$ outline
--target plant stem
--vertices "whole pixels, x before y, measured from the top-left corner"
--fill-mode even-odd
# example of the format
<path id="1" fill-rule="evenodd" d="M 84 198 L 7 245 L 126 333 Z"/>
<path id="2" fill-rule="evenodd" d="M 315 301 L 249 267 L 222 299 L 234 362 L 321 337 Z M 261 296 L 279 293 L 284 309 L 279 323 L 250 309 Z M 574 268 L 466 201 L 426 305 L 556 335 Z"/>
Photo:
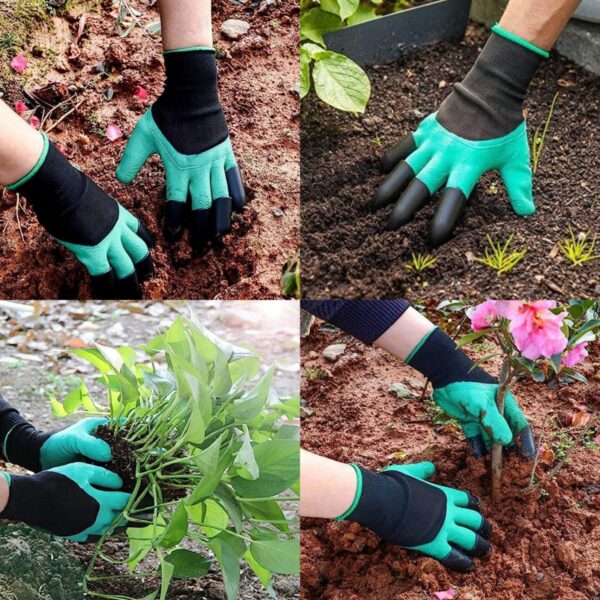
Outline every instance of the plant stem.
<path id="1" fill-rule="evenodd" d="M 502 501 L 502 493 L 501 489 L 502 479 L 502 445 L 494 441 L 492 449 L 491 468 L 491 480 L 492 488 L 491 492 L 492 500 L 496 504 Z M 503 417 L 504 413 L 505 396 L 512 378 L 512 355 L 508 354 L 504 357 L 500 375 L 497 396 L 497 405 L 498 411 Z"/>

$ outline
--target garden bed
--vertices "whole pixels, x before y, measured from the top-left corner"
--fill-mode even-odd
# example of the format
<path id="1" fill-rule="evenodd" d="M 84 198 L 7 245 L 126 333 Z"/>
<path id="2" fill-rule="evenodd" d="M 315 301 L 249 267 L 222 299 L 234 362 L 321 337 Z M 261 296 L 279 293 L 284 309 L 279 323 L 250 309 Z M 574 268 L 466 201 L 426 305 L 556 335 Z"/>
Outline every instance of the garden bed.
<path id="1" fill-rule="evenodd" d="M 5 101 L 11 106 L 24 99 L 22 89 L 57 81 L 58 96 L 52 98 L 52 103 L 64 100 L 69 85 L 77 85 L 76 105 L 83 103 L 49 134 L 76 165 L 144 222 L 158 242 L 152 253 L 157 275 L 143 286 L 145 298 L 231 298 L 280 297 L 281 266 L 297 249 L 299 226 L 299 163 L 297 73 L 296 39 L 298 27 L 298 9 L 290 3 L 273 3 L 260 9 L 257 1 L 244 6 L 230 2 L 214 4 L 213 30 L 219 59 L 220 89 L 236 153 L 246 183 L 249 205 L 234 220 L 233 231 L 204 256 L 192 255 L 188 236 L 175 245 L 169 245 L 162 236 L 165 212 L 163 167 L 157 157 L 152 158 L 131 187 L 119 184 L 113 175 L 127 140 L 110 141 L 103 135 L 109 123 L 117 124 L 127 136 L 146 107 L 133 94 L 138 85 L 146 89 L 152 103 L 162 91 L 163 79 L 160 38 L 137 26 L 123 39 L 115 33 L 116 18 L 110 0 L 93 3 L 79 43 L 71 46 L 86 7 L 78 3 L 52 19 L 42 10 L 22 13 L 30 3 L 33 7 L 44 5 L 37 0 L 21 0 L 13 6 L 0 8 L 0 61 L 8 65 L 13 54 L 25 54 L 31 67 L 20 77 L 3 67 L 0 73 L 10 78 L 1 82 Z M 43 231 L 31 210 L 15 210 L 15 195 L 6 192 L 0 204 L 0 287 L 5 298 L 90 298 L 90 288 L 82 266 Z M 220 34 L 221 22 L 229 18 L 241 18 L 250 23 L 250 32 L 235 42 Z M 155 3 L 138 0 L 129 4 L 141 11 L 144 26 L 159 19 Z M 107 78 L 99 74 L 97 65 L 103 65 L 111 73 Z M 15 10 L 26 16 L 15 22 Z"/>
<path id="2" fill-rule="evenodd" d="M 577 232 L 596 233 L 600 207 L 600 166 L 596 151 L 600 128 L 600 79 L 555 54 L 542 65 L 531 86 L 526 102 L 530 139 L 537 127 L 545 124 L 555 92 L 559 94 L 534 183 L 537 213 L 528 219 L 514 215 L 498 174 L 486 174 L 453 239 L 434 251 L 427 242 L 429 227 L 439 195 L 408 224 L 396 231 L 387 231 L 387 222 L 393 205 L 373 212 L 372 203 L 375 190 L 385 180 L 379 169 L 379 158 L 387 148 L 408 133 L 447 96 L 453 82 L 461 79 L 472 65 L 488 34 L 482 27 L 471 25 L 464 40 L 437 44 L 395 64 L 367 68 L 373 92 L 365 114 L 360 117 L 336 111 L 318 101 L 313 94 L 302 103 L 302 151 L 303 293 L 309 298 L 390 298 L 406 295 L 487 295 L 509 298 L 551 295 L 557 298 L 596 296 L 600 293 L 600 260 L 575 268 L 560 252 L 557 244 L 569 236 L 569 224 Z M 474 256 L 483 256 L 487 234 L 496 242 L 504 242 L 514 233 L 512 249 L 527 248 L 525 259 L 510 272 L 501 275 L 474 261 Z M 420 273 L 407 269 L 414 252 L 437 257 L 436 265 Z"/>
<path id="3" fill-rule="evenodd" d="M 456 589 L 455 600 L 554 599 L 586 600 L 600 596 L 600 450 L 591 443 L 577 447 L 554 481 L 544 484 L 543 495 L 522 497 L 520 490 L 528 485 L 532 466 L 513 455 L 505 461 L 504 486 L 505 500 L 497 507 L 490 505 L 489 463 L 468 456 L 464 439 L 455 426 L 446 422 L 430 403 L 419 401 L 424 380 L 421 375 L 382 350 L 369 348 L 337 331 L 320 330 L 318 321 L 302 345 L 303 385 L 302 447 L 333 459 L 377 469 L 392 463 L 431 461 L 438 467 L 434 482 L 470 491 L 481 499 L 485 516 L 491 521 L 493 553 L 487 558 L 476 561 L 476 569 L 467 575 L 446 571 L 437 561 L 380 541 L 376 535 L 349 522 L 336 523 L 315 519 L 302 519 L 302 597 L 331 600 L 432 599 L 434 591 Z M 518 382 L 512 389 L 532 424 L 537 441 L 547 412 L 563 421 L 566 411 L 600 411 L 600 348 L 595 343 L 582 371 L 589 377 L 589 384 L 576 383 L 562 388 L 559 394 L 544 384 Z M 568 435 L 572 437 L 582 428 L 552 427 L 546 424 L 546 436 L 558 450 Z M 321 351 L 332 343 L 347 343 L 345 352 L 334 364 L 324 359 Z M 497 374 L 500 358 L 485 368 Z M 478 358 L 493 351 L 488 348 L 476 349 Z M 401 384 L 399 395 L 389 390 L 391 384 Z M 551 466 L 542 465 L 546 473 Z"/>

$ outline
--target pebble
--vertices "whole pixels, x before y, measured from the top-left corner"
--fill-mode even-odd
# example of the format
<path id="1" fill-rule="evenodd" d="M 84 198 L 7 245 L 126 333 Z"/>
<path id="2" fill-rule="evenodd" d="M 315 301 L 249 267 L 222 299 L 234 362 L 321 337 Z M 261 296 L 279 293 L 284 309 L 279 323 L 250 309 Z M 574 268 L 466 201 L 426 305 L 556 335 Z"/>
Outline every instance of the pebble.
<path id="1" fill-rule="evenodd" d="M 387 390 L 396 394 L 398 398 L 404 398 L 411 397 L 415 394 L 404 385 L 400 383 L 393 383 Z"/>
<path id="2" fill-rule="evenodd" d="M 243 36 L 249 31 L 250 25 L 248 22 L 242 20 L 236 19 L 227 19 L 221 26 L 221 31 L 223 34 L 231 39 L 237 39 Z"/>
<path id="3" fill-rule="evenodd" d="M 335 362 L 344 352 L 346 348 L 346 344 L 334 344 L 325 348 L 322 353 L 323 357 L 330 361 Z"/>

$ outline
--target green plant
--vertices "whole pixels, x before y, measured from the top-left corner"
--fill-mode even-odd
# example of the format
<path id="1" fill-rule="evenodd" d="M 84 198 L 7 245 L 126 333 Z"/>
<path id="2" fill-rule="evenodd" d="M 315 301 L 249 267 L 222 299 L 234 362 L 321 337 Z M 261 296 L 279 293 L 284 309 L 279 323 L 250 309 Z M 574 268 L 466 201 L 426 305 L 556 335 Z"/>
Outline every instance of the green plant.
<path id="1" fill-rule="evenodd" d="M 405 265 L 407 269 L 416 271 L 417 272 L 421 272 L 427 268 L 431 267 L 437 262 L 437 258 L 434 257 L 428 254 L 424 255 L 420 253 L 412 253 L 412 263 Z"/>
<path id="2" fill-rule="evenodd" d="M 297 257 L 290 257 L 282 267 L 281 286 L 282 295 L 285 297 L 293 297 L 300 300 L 301 294 L 301 274 L 300 259 Z"/>
<path id="3" fill-rule="evenodd" d="M 324 379 L 327 377 L 327 374 L 321 369 L 317 367 L 317 368 L 306 367 L 305 370 L 306 377 L 308 381 L 316 381 Z"/>
<path id="4" fill-rule="evenodd" d="M 537 127 L 534 134 L 531 149 L 532 155 L 533 173 L 536 173 L 541 156 L 545 146 L 546 137 L 548 132 L 555 107 L 556 102 L 559 96 L 558 91 L 554 96 L 545 122 Z M 542 131 L 540 135 L 540 130 Z"/>
<path id="5" fill-rule="evenodd" d="M 575 266 L 579 266 L 589 261 L 593 260 L 600 259 L 600 254 L 594 254 L 596 242 L 596 235 L 588 242 L 588 233 L 575 234 L 570 224 L 569 229 L 570 237 L 564 239 L 563 242 L 558 243 L 559 248 L 566 258 Z"/>
<path id="6" fill-rule="evenodd" d="M 93 575 L 97 561 L 107 560 L 102 548 L 109 536 L 125 536 L 129 544 L 129 556 L 120 562 L 111 557 L 111 562 L 126 568 L 123 578 L 160 577 L 160 589 L 143 600 L 165 600 L 171 579 L 203 577 L 212 562 L 203 554 L 189 548 L 194 543 L 205 547 L 214 554 L 223 574 L 228 600 L 236 598 L 240 576 L 240 561 L 244 559 L 270 593 L 272 572 L 295 574 L 299 568 L 299 544 L 296 520 L 286 518 L 278 503 L 297 501 L 299 468 L 299 427 L 286 420 L 299 417 L 299 397 L 279 398 L 271 384 L 275 367 L 271 367 L 256 381 L 261 366 L 255 353 L 220 340 L 194 319 L 178 317 L 168 329 L 141 348 L 121 347 L 115 349 L 97 344 L 92 348 L 73 351 L 96 367 L 107 390 L 106 404 L 101 405 L 92 399 L 84 383 L 61 402 L 52 400 L 53 411 L 58 417 L 77 413 L 106 415 L 112 440 L 125 441 L 132 456 L 131 499 L 122 516 L 131 524 L 124 535 L 118 528 L 121 517 L 98 542 L 87 570 L 83 588 L 87 595 L 108 599 L 129 600 L 126 596 L 106 594 L 98 588 L 103 578 Z M 148 562 L 142 560 L 151 555 L 159 566 L 149 573 Z"/>
<path id="7" fill-rule="evenodd" d="M 500 274 L 505 273 L 513 269 L 516 265 L 522 261 L 527 251 L 525 248 L 519 251 L 510 252 L 508 250 L 513 238 L 512 233 L 504 244 L 494 242 L 488 234 L 487 237 L 489 248 L 484 248 L 484 257 L 475 257 L 475 261 L 480 263 L 496 271 Z"/>

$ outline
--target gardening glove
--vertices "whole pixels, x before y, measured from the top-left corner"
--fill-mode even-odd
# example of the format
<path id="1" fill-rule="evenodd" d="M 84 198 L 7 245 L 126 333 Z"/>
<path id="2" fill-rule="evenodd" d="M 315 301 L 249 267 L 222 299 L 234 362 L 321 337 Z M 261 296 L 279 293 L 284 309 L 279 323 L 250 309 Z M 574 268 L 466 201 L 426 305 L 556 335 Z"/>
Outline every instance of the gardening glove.
<path id="1" fill-rule="evenodd" d="M 466 206 L 467 200 L 480 177 L 489 170 L 499 170 L 515 213 L 521 216 L 532 215 L 535 211 L 532 189 L 532 175 L 526 125 L 523 114 L 523 102 L 529 84 L 543 58 L 549 56 L 546 51 L 495 25 L 489 39 L 472 68 L 462 82 L 455 85 L 453 91 L 440 106 L 439 110 L 425 118 L 414 133 L 410 134 L 387 152 L 382 160 L 382 170 L 390 174 L 376 192 L 374 203 L 376 209 L 395 201 L 389 222 L 390 229 L 396 229 L 408 222 L 445 183 L 445 189 L 431 224 L 430 241 L 435 248 L 448 240 Z"/>
<path id="2" fill-rule="evenodd" d="M 240 210 L 245 203 L 245 193 L 239 169 L 234 155 L 224 114 L 218 97 L 217 84 L 217 69 L 214 49 L 198 47 L 164 52 L 166 81 L 163 93 L 153 106 L 144 114 L 135 127 L 116 172 L 117 178 L 123 183 L 130 184 L 150 156 L 156 153 L 160 155 L 165 168 L 167 211 L 166 238 L 172 242 L 182 237 L 187 198 L 190 197 L 191 216 L 190 225 L 193 245 L 202 250 L 210 238 L 228 233 L 231 227 L 231 209 Z"/>
<path id="3" fill-rule="evenodd" d="M 452 339 L 436 327 L 424 337 L 407 358 L 406 363 L 421 372 L 433 385 L 433 400 L 450 416 L 457 419 L 463 430 L 474 457 L 481 457 L 491 449 L 493 441 L 513 449 L 515 445 L 525 458 L 533 459 L 536 451 L 530 426 L 512 394 L 508 391 L 505 396 L 504 417 L 498 412 L 496 401 L 499 386 L 497 380 L 475 364 L 462 350 L 458 349 Z"/>
<path id="4" fill-rule="evenodd" d="M 141 298 L 140 282 L 151 276 L 153 268 L 148 248 L 153 245 L 153 240 L 141 223 L 115 200 L 104 192 L 89 178 L 70 164 L 58 149 L 44 135 L 44 150 L 34 169 L 26 176 L 7 188 L 26 196 L 41 224 L 56 240 L 74 253 L 91 275 L 93 297 L 104 299 L 126 299 Z"/>
<path id="5" fill-rule="evenodd" d="M 490 523 L 480 514 L 479 499 L 466 492 L 426 482 L 435 472 L 435 466 L 429 461 L 414 464 L 390 466 L 380 473 L 375 473 L 354 465 L 357 477 L 357 491 L 354 501 L 349 510 L 337 519 L 354 521 L 372 530 L 385 541 L 399 545 L 404 548 L 420 552 L 436 559 L 448 569 L 463 572 L 471 571 L 474 566 L 473 557 L 485 556 L 491 549 L 489 539 L 491 531 Z"/>
<path id="6" fill-rule="evenodd" d="M 0 514 L 0 518 L 22 522 L 34 528 L 79 542 L 87 542 L 89 536 L 103 535 L 115 521 L 128 504 L 131 494 L 118 491 L 123 485 L 121 478 L 115 473 L 98 466 L 81 463 L 74 463 L 41 472 L 31 476 L 18 476 L 2 473 L 9 482 L 9 498 L 5 510 Z"/>
<path id="7" fill-rule="evenodd" d="M 0 439 L 2 451 L 0 456 L 7 462 L 18 465 L 35 472 L 79 461 L 83 458 L 98 462 L 109 462 L 112 456 L 110 445 L 93 435 L 97 428 L 108 423 L 106 418 L 86 418 L 64 429 L 50 432 L 41 432 L 25 420 L 16 409 L 0 397 Z"/>

